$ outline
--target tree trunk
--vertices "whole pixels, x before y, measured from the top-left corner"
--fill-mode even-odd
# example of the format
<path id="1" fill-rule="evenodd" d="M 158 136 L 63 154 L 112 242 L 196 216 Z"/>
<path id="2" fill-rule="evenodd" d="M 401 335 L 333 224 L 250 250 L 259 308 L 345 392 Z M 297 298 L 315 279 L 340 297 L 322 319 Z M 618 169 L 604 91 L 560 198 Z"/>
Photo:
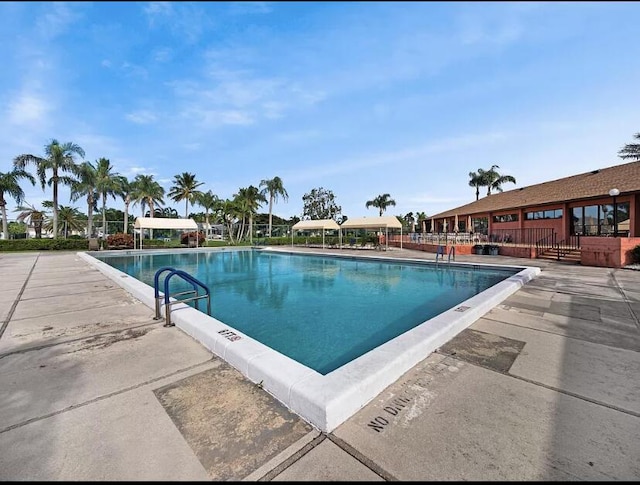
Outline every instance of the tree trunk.
<path id="1" fill-rule="evenodd" d="M 153 201 L 149 201 L 150 217 L 151 218 L 155 217 L 154 216 L 154 206 Z M 149 230 L 150 238 L 151 239 L 153 239 L 153 229 L 150 228 Z"/>
<path id="2" fill-rule="evenodd" d="M 2 214 L 2 227 L 3 237 L 6 241 L 9 238 L 8 233 L 8 224 L 6 210 L 6 204 L 3 200 L 0 206 Z"/>
<path id="3" fill-rule="evenodd" d="M 250 244 L 252 244 L 252 231 L 253 233 L 252 227 L 253 223 L 252 214 L 250 214 L 249 217 L 249 236 Z"/>
<path id="4" fill-rule="evenodd" d="M 187 197 L 185 200 L 186 204 L 185 205 L 185 219 L 188 218 L 188 205 L 189 201 Z"/>
<path id="5" fill-rule="evenodd" d="M 128 196 L 125 200 L 124 220 L 123 223 L 123 233 L 126 234 L 128 233 L 128 211 L 130 202 Z"/>
<path id="6" fill-rule="evenodd" d="M 105 237 L 105 239 L 107 235 L 106 220 L 106 194 L 102 193 L 102 223 L 103 237 Z"/>
<path id="7" fill-rule="evenodd" d="M 58 231 L 58 180 L 57 171 L 54 171 L 53 178 L 53 184 L 52 182 L 53 190 L 53 238 L 57 238 L 58 234 L 57 229 Z"/>
<path id="8" fill-rule="evenodd" d="M 93 217 L 93 199 L 92 195 L 89 195 L 87 199 L 88 205 L 88 209 L 87 230 L 87 237 L 90 238 L 92 237 Z"/>
<path id="9" fill-rule="evenodd" d="M 271 192 L 270 196 L 269 205 L 269 225 L 268 236 L 271 237 L 272 233 L 272 209 L 273 199 L 273 195 Z"/>

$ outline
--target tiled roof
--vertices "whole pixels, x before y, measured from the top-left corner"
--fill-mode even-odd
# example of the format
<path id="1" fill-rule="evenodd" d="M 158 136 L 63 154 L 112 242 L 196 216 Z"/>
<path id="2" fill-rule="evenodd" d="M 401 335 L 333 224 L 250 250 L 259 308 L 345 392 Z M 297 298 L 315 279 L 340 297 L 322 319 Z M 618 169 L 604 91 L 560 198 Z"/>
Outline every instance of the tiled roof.
<path id="1" fill-rule="evenodd" d="M 493 194 L 481 198 L 477 201 L 431 216 L 435 218 L 459 215 L 470 215 L 508 209 L 555 203 L 578 199 L 585 199 L 604 196 L 608 195 L 610 189 L 615 188 L 619 189 L 621 195 L 634 192 L 640 192 L 640 161 L 614 166 L 538 184 Z"/>

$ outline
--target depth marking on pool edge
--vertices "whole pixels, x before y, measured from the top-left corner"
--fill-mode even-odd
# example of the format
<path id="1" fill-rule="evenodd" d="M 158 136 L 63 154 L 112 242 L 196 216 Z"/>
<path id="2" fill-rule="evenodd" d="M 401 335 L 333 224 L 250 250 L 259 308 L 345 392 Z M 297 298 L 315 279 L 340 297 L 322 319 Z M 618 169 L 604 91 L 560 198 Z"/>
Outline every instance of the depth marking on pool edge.
<path id="1" fill-rule="evenodd" d="M 384 407 L 382 410 L 386 412 L 390 415 L 395 417 L 405 408 L 407 404 L 411 402 L 411 398 L 398 397 L 393 399 L 390 405 Z M 381 414 L 370 421 L 367 425 L 370 429 L 378 433 L 383 431 L 385 426 L 391 422 Z"/>
<path id="2" fill-rule="evenodd" d="M 467 306 L 460 306 L 456 308 L 455 307 L 454 311 L 459 312 L 463 312 L 469 309 L 471 307 Z"/>
<path id="3" fill-rule="evenodd" d="M 234 332 L 228 329 L 224 329 L 217 332 L 229 340 L 233 342 L 234 341 L 240 340 L 242 337 Z"/>

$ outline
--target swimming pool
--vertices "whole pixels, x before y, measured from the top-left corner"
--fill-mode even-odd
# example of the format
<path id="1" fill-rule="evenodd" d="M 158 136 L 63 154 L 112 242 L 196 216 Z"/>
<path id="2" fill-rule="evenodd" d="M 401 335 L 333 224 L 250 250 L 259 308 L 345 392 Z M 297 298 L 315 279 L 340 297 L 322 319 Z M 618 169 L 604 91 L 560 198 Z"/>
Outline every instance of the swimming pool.
<path id="1" fill-rule="evenodd" d="M 153 308 L 153 275 L 159 266 L 174 266 L 186 271 L 208 284 L 212 291 L 212 318 L 183 304 L 175 305 L 172 318 L 176 325 L 233 365 L 254 382 L 262 382 L 264 388 L 289 407 L 322 430 L 329 432 L 413 366 L 537 274 L 538 268 L 508 267 L 440 263 L 436 269 L 434 264 L 416 260 L 396 260 L 387 258 L 296 254 L 280 249 L 242 250 L 238 248 L 222 250 L 202 249 L 191 252 L 94 253 L 100 260 L 86 254 L 85 258 Z"/>
<path id="2" fill-rule="evenodd" d="M 136 255 L 99 257 L 102 261 L 151 286 L 157 269 L 168 266 L 178 268 L 194 276 L 210 288 L 212 316 L 275 350 L 324 375 L 334 370 L 516 273 L 514 268 L 501 269 L 362 260 L 313 255 L 287 254 L 256 250 L 150 255 L 143 261 Z M 171 282 L 171 293 L 187 290 L 190 286 L 175 277 Z"/>

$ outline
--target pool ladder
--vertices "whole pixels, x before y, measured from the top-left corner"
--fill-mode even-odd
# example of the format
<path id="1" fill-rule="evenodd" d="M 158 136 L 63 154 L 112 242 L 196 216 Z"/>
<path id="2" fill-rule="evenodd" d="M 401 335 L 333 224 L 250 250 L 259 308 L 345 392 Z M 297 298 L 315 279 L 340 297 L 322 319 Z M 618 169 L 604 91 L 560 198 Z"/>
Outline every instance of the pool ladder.
<path id="1" fill-rule="evenodd" d="M 441 259 L 444 260 L 444 258 L 446 250 L 446 246 L 438 245 L 436 253 L 436 258 L 435 260 L 437 264 L 438 260 L 438 257 L 441 256 Z M 447 262 L 451 262 L 452 257 L 453 255 L 453 259 L 455 262 L 455 246 L 451 246 L 450 250 L 449 250 Z"/>
<path id="2" fill-rule="evenodd" d="M 164 326 L 171 326 L 175 325 L 171 321 L 171 305 L 179 303 L 186 303 L 191 301 L 195 301 L 195 308 L 199 310 L 198 305 L 199 299 L 207 298 L 207 314 L 211 316 L 211 306 L 210 291 L 207 286 L 186 272 L 172 267 L 162 267 L 155 272 L 154 279 L 155 313 L 154 320 L 158 320 L 162 319 L 160 307 L 162 298 L 164 299 L 165 313 L 165 322 Z M 170 294 L 169 290 L 169 284 L 170 280 L 173 276 L 177 276 L 192 285 L 193 289 Z M 164 294 L 161 295 L 159 289 L 159 279 L 161 274 L 168 271 L 169 273 L 164 280 Z M 176 296 L 183 296 L 185 295 L 192 295 L 183 299 L 175 299 Z M 200 294 L 199 289 L 204 290 L 204 294 Z M 169 300 L 174 297 L 174 301 Z"/>

